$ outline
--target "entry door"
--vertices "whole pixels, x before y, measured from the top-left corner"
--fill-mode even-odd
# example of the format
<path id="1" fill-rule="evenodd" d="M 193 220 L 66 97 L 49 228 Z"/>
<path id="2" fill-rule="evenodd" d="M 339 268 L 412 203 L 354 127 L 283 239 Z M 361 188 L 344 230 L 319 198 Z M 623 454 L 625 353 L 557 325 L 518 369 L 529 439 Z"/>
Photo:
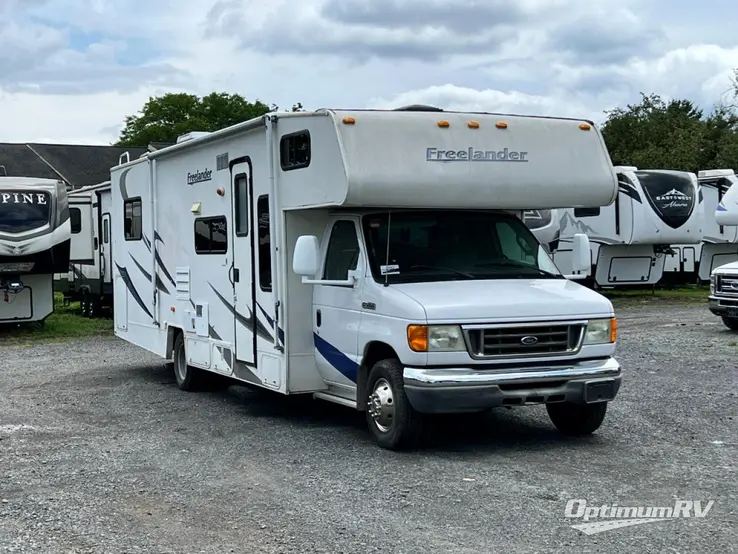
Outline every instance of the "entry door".
<path id="1" fill-rule="evenodd" d="M 236 313 L 234 318 L 235 332 L 234 330 L 236 359 L 246 363 L 255 364 L 256 336 L 254 332 L 256 318 L 254 302 L 255 291 L 253 259 L 254 254 L 254 237 L 257 231 L 257 224 L 250 215 L 254 213 L 253 204 L 253 185 L 250 159 L 244 158 L 232 166 L 233 223 L 232 228 L 233 260 L 229 275 L 233 286 L 233 300 Z"/>
<path id="2" fill-rule="evenodd" d="M 103 282 L 111 282 L 112 273 L 111 268 L 111 253 L 110 230 L 111 222 L 109 213 L 102 214 L 102 228 L 99 233 L 100 239 L 100 277 Z"/>
<path id="3" fill-rule="evenodd" d="M 365 270 L 365 260 L 360 246 L 357 221 L 349 219 L 337 219 L 332 222 L 323 242 L 325 245 L 325 260 L 321 280 L 346 280 L 349 275 L 354 275 L 357 279 L 354 287 L 314 284 L 313 299 L 313 326 L 317 365 L 325 381 L 353 388 L 356 384 L 358 365 L 358 332 L 362 310 L 363 277 Z"/>

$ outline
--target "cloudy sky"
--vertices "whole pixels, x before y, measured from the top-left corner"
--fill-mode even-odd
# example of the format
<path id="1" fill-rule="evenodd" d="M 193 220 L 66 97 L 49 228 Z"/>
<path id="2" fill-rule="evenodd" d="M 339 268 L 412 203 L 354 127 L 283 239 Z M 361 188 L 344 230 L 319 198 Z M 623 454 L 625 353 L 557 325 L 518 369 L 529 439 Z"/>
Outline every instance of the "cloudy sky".
<path id="1" fill-rule="evenodd" d="M 299 101 L 306 107 L 390 107 L 419 102 L 449 108 L 587 117 L 602 121 L 606 109 L 638 100 L 638 91 L 690 98 L 708 108 L 729 90 L 731 70 L 738 67 L 738 3 L 713 0 L 489 0 L 0 0 L 0 142 L 55 142 L 108 144 L 116 140 L 125 116 L 136 112 L 149 96 L 175 90 L 204 94 L 214 90 L 235 92 L 286 108 Z"/>

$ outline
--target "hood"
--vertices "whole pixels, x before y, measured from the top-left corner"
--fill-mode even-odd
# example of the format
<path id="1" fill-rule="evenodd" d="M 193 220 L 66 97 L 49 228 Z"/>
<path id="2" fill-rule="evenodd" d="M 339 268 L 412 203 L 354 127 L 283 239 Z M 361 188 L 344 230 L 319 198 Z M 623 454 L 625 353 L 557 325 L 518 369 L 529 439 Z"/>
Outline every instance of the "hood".
<path id="1" fill-rule="evenodd" d="M 396 284 L 392 287 L 412 298 L 424 307 L 429 323 L 456 322 L 462 323 L 503 321 L 561 319 L 580 317 L 610 317 L 613 312 L 612 304 L 604 296 L 575 282 L 565 279 L 494 279 L 496 280 L 456 281 Z"/>
<path id="2" fill-rule="evenodd" d="M 735 274 L 738 270 L 738 261 L 734 262 L 731 262 L 720 266 L 713 269 L 713 274 L 724 274 L 728 273 Z"/>

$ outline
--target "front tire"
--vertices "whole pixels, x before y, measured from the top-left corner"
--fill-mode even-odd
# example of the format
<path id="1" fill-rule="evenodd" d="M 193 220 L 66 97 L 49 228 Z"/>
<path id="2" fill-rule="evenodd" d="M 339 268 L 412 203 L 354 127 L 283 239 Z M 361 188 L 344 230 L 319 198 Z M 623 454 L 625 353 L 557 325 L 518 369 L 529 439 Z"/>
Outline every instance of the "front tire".
<path id="1" fill-rule="evenodd" d="M 199 389 L 202 379 L 202 372 L 198 369 L 186 363 L 187 359 L 183 334 L 179 333 L 176 339 L 173 347 L 174 373 L 177 384 L 180 389 L 186 391 L 194 391 Z"/>
<path id="2" fill-rule="evenodd" d="M 546 404 L 547 412 L 552 422 L 561 433 L 570 436 L 579 436 L 591 434 L 597 430 L 601 425 L 604 419 L 607 408 L 607 402 L 600 402 L 580 405 L 565 402 L 563 403 Z"/>
<path id="3" fill-rule="evenodd" d="M 734 331 L 738 330 L 738 318 L 737 318 L 722 316 L 721 318 L 725 326 Z"/>
<path id="4" fill-rule="evenodd" d="M 398 450 L 415 446 L 419 441 L 422 430 L 423 416 L 411 406 L 404 391 L 403 372 L 401 364 L 395 359 L 386 359 L 378 362 L 374 365 L 369 374 L 366 386 L 366 418 L 369 429 L 377 444 L 382 448 L 393 450 Z"/>

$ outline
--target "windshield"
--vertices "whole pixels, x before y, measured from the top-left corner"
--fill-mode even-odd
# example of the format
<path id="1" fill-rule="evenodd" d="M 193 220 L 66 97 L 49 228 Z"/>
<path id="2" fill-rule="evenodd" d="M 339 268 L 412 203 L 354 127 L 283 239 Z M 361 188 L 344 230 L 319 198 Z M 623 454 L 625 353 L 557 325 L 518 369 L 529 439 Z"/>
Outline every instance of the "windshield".
<path id="1" fill-rule="evenodd" d="M 547 253 L 524 223 L 513 215 L 499 212 L 481 211 L 396 211 L 364 215 L 363 225 L 372 272 L 377 281 L 392 283 L 455 280 L 528 278 L 564 278 Z M 388 228 L 390 240 L 387 244 Z"/>
<path id="2" fill-rule="evenodd" d="M 28 192 L 0 191 L 0 231 L 8 233 L 18 233 L 35 229 L 49 223 L 51 202 L 49 192 Z"/>

